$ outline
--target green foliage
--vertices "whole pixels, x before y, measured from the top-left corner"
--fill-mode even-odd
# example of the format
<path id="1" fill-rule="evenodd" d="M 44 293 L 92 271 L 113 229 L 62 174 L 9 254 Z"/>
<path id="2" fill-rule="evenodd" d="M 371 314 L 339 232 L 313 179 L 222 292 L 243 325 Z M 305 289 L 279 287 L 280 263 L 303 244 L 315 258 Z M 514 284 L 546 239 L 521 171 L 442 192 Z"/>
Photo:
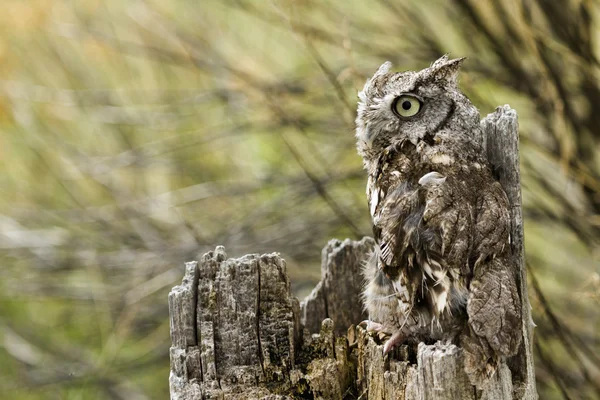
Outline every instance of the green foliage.
<path id="1" fill-rule="evenodd" d="M 382 62 L 392 60 L 398 69 L 420 69 L 444 53 L 467 57 L 460 84 L 484 115 L 505 102 L 519 111 L 526 238 L 537 344 L 537 368 L 540 399 L 600 397 L 599 323 L 600 151 L 600 91 L 597 44 L 599 7 L 597 1 L 385 1 L 173 1 L 77 1 L 5 0 L 0 18 L 0 235 L 0 397 L 13 399 L 168 398 L 169 333 L 166 294 L 181 279 L 184 262 L 222 243 L 230 255 L 278 251 L 285 255 L 297 294 L 304 295 L 318 279 L 320 250 L 329 238 L 360 237 L 371 232 L 364 191 L 365 177 L 354 148 L 353 125 L 357 91 Z"/>

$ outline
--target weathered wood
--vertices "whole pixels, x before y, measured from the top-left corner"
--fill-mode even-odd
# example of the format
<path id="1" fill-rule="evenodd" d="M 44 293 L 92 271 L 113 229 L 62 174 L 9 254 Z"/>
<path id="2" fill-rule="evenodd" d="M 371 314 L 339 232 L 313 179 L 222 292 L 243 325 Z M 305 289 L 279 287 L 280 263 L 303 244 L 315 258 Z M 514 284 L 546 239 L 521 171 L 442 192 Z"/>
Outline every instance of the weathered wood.
<path id="1" fill-rule="evenodd" d="M 331 318 L 336 322 L 337 329 L 336 333 L 340 335 L 345 333 L 348 327 L 367 318 L 367 315 L 363 308 L 360 296 L 362 291 L 363 281 L 360 271 L 365 261 L 366 255 L 373 250 L 375 243 L 373 239 L 368 236 L 357 242 L 347 239 L 343 242 L 336 239 L 330 240 L 322 252 L 321 275 L 321 280 L 306 299 L 301 304 L 303 325 L 312 333 L 319 332 L 322 319 Z"/>
<path id="2" fill-rule="evenodd" d="M 417 349 L 402 346 L 384 357 L 382 343 L 362 328 L 353 325 L 366 318 L 360 301 L 362 264 L 375 245 L 372 238 L 364 238 L 360 242 L 331 240 L 322 252 L 322 280 L 301 305 L 292 297 L 284 260 L 277 254 L 244 256 L 238 259 L 228 259 L 222 246 L 204 255 L 199 262 L 188 263 L 182 284 L 173 288 L 169 296 L 172 340 L 170 386 L 172 399 L 280 399 L 303 398 L 328 399 L 391 399 L 420 400 L 471 399 L 476 400 L 537 399 L 531 347 L 532 327 L 525 275 L 518 156 L 518 138 L 516 113 L 505 105 L 482 121 L 484 145 L 510 200 L 513 223 L 511 235 L 512 254 L 520 266 L 520 292 L 522 304 L 524 340 L 519 355 L 503 362 L 484 388 L 472 387 L 464 370 L 462 349 L 452 344 L 419 345 Z"/>
<path id="3" fill-rule="evenodd" d="M 531 309 L 528 295 L 525 262 L 524 237 L 520 177 L 519 141 L 517 113 L 507 105 L 497 108 L 495 112 L 488 115 L 481 123 L 483 134 L 483 142 L 488 159 L 495 171 L 508 197 L 511 208 L 511 252 L 515 262 L 519 267 L 518 283 L 521 300 L 523 337 L 519 353 L 508 362 L 512 375 L 515 399 L 537 399 L 537 393 L 535 383 L 535 374 L 532 345 L 534 324 L 531 315 Z"/>
<path id="4" fill-rule="evenodd" d="M 347 359 L 348 347 L 346 338 L 335 338 L 333 320 L 324 319 L 319 334 L 312 336 L 306 332 L 305 337 L 299 321 L 300 309 L 298 300 L 292 297 L 284 260 L 278 254 L 248 255 L 238 259 L 228 259 L 222 246 L 214 251 L 205 254 L 199 262 L 186 263 L 186 271 L 182 284 L 173 288 L 169 296 L 172 336 L 170 387 L 171 399 L 264 399 L 274 399 L 309 393 L 325 399 L 342 397 L 352 383 L 350 364 Z"/>
<path id="5" fill-rule="evenodd" d="M 169 377 L 171 398 L 176 399 L 188 399 L 201 398 L 201 389 L 197 382 L 201 369 L 197 368 L 200 360 L 197 343 L 196 324 L 196 308 L 198 281 L 198 262 L 190 262 L 186 264 L 185 274 L 181 285 L 174 287 L 169 294 L 169 308 L 172 346 L 170 350 L 171 373 Z"/>

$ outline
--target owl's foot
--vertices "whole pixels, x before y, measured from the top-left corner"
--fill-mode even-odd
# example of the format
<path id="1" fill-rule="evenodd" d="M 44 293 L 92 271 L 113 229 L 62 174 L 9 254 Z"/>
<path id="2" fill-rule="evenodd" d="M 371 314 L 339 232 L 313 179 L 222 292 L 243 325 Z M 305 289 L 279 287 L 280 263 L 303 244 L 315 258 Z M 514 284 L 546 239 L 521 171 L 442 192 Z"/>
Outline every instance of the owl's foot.
<path id="1" fill-rule="evenodd" d="M 388 353 L 396 346 L 400 344 L 404 341 L 405 337 L 405 335 L 400 331 L 396 331 L 385 343 L 383 349 L 383 353 L 384 355 Z"/>
<path id="2" fill-rule="evenodd" d="M 390 336 L 389 333 L 385 331 L 383 325 L 379 323 L 368 320 L 364 320 L 358 325 L 364 328 L 370 333 L 374 333 L 378 334 L 379 340 L 383 341 L 386 337 L 390 337 L 386 341 L 383 348 L 383 353 L 384 355 L 390 352 L 396 346 L 404 341 L 405 335 L 398 331 Z"/>
<path id="3" fill-rule="evenodd" d="M 358 325 L 365 329 L 370 333 L 371 332 L 382 332 L 383 330 L 383 325 L 379 323 L 368 320 L 364 320 Z"/>

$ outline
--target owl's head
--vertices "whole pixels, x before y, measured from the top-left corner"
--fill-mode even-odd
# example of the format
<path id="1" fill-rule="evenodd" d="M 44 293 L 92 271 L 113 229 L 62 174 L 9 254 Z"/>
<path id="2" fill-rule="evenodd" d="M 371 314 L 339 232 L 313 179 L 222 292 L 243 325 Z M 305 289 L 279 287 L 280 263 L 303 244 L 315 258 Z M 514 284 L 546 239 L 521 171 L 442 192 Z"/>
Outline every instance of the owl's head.
<path id="1" fill-rule="evenodd" d="M 365 158 L 379 154 L 381 150 L 393 144 L 409 141 L 416 145 L 423 141 L 432 146 L 434 142 L 470 141 L 469 135 L 475 134 L 473 130 L 479 127 L 479 112 L 457 87 L 457 78 L 459 67 L 465 58 L 453 59 L 443 56 L 427 68 L 420 71 L 390 72 L 392 64 L 388 62 L 384 63 L 366 83 L 363 90 L 358 94 L 359 100 L 356 127 L 357 146 L 359 151 Z"/>

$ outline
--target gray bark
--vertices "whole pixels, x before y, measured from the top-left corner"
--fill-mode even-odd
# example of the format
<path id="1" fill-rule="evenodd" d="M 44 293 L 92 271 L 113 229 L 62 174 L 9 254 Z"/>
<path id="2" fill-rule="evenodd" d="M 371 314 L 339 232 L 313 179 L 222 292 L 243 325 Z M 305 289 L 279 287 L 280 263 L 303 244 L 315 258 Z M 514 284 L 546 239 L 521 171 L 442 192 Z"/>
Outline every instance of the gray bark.
<path id="1" fill-rule="evenodd" d="M 519 354 L 503 363 L 484 388 L 472 387 L 464 370 L 462 349 L 450 344 L 419 345 L 415 354 L 406 346 L 401 346 L 390 355 L 384 356 L 379 340 L 355 324 L 366 318 L 360 301 L 362 264 L 374 245 L 373 238 L 363 238 L 360 242 L 331 240 L 322 252 L 322 280 L 301 305 L 291 294 L 284 260 L 277 254 L 244 256 L 238 259 L 228 259 L 222 246 L 204 255 L 199 262 L 188 262 L 182 284 L 173 288 L 169 296 L 172 347 L 171 356 L 170 390 L 172 399 L 280 399 L 301 398 L 332 399 L 404 399 L 408 400 L 481 399 L 487 400 L 522 399 L 537 399 L 532 352 L 532 325 L 525 276 L 518 154 L 518 138 L 516 113 L 505 105 L 482 121 L 484 140 L 489 159 L 497 171 L 511 203 L 512 221 L 511 243 L 513 256 L 521 268 L 519 287 L 522 304 L 524 338 Z"/>

